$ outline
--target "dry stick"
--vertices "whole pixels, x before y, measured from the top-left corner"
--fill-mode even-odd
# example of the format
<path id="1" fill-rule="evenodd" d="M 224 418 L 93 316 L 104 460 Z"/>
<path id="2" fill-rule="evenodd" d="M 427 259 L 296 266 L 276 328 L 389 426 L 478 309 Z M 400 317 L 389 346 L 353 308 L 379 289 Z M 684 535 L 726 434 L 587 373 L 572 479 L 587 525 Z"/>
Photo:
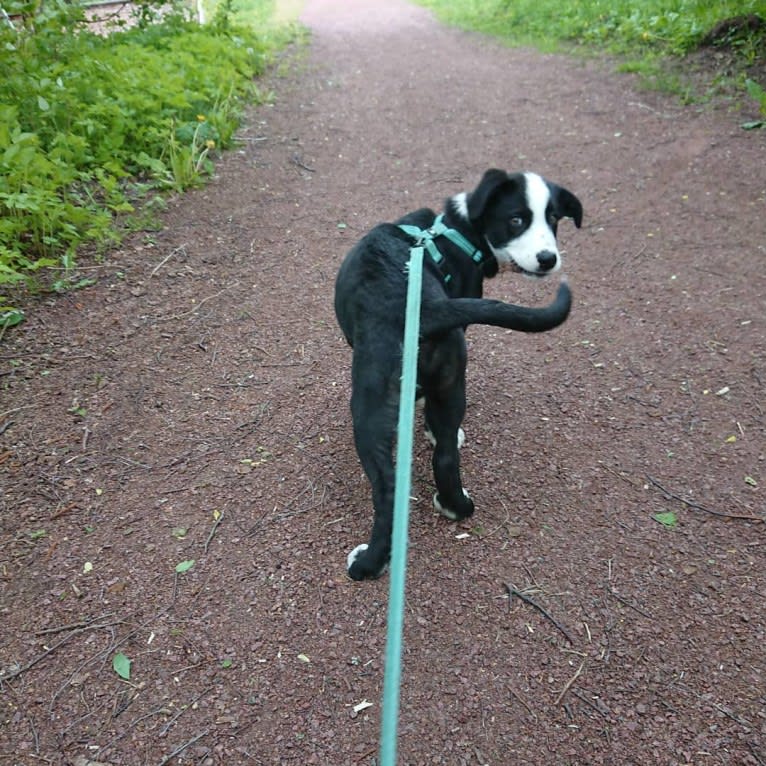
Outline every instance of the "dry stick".
<path id="1" fill-rule="evenodd" d="M 509 683 L 508 687 L 511 693 L 517 701 L 519 701 L 532 717 L 536 722 L 538 718 L 536 713 L 532 710 L 526 701 L 517 693 L 513 687 Z"/>
<path id="2" fill-rule="evenodd" d="M 676 683 L 671 683 L 667 685 L 671 688 L 677 689 L 693 696 L 699 700 L 703 700 L 709 704 L 722 714 L 743 727 L 749 729 L 755 729 L 754 725 L 749 721 L 741 717 L 728 708 L 718 703 L 704 699 L 703 695 L 696 691 L 684 685 Z"/>
<path id="3" fill-rule="evenodd" d="M 315 172 L 315 168 L 310 167 L 303 163 L 301 158 L 298 154 L 294 154 L 291 158 L 291 162 L 300 168 L 312 173 Z"/>
<path id="4" fill-rule="evenodd" d="M 216 518 L 206 541 L 204 545 L 204 552 L 207 553 L 208 552 L 208 548 L 212 540 L 216 533 L 218 526 L 220 525 L 224 518 L 225 511 L 221 511 L 217 518 Z"/>
<path id="5" fill-rule="evenodd" d="M 554 701 L 554 706 L 557 706 L 561 701 L 567 692 L 573 684 L 581 674 L 587 660 L 583 660 L 575 673 L 566 683 L 559 694 L 555 702 Z"/>
<path id="6" fill-rule="evenodd" d="M 163 766 L 185 750 L 210 733 L 210 729 L 207 729 L 194 737 L 165 756 L 162 759 L 159 763 L 159 766 Z"/>
<path id="7" fill-rule="evenodd" d="M 761 758 L 755 748 L 757 746 L 752 742 L 748 742 L 747 744 L 753 756 L 760 766 L 766 766 L 766 762 Z"/>
<path id="8" fill-rule="evenodd" d="M 651 476 L 647 474 L 647 478 L 649 482 L 659 489 L 669 498 L 675 499 L 690 508 L 711 514 L 720 517 L 755 521 L 763 523 L 766 519 L 764 517 L 745 514 L 732 514 L 719 511 L 713 510 L 689 500 L 667 489 L 655 479 Z"/>
<path id="9" fill-rule="evenodd" d="M 601 716 L 605 718 L 609 718 L 608 711 L 600 708 L 592 700 L 588 699 L 586 695 L 576 689 L 572 689 L 571 693 Z"/>
<path id="10" fill-rule="evenodd" d="M 66 636 L 49 648 L 44 652 L 18 668 L 3 675 L 0 675 L 0 684 L 17 677 L 33 667 L 46 658 L 71 638 L 89 629 L 96 629 L 104 627 L 104 625 L 95 625 L 91 623 L 81 627 L 75 628 Z"/>
<path id="11" fill-rule="evenodd" d="M 186 244 L 177 247 L 173 250 L 154 268 L 150 274 L 150 277 L 154 277 L 159 270 L 175 255 L 180 252 L 185 252 Z"/>
<path id="12" fill-rule="evenodd" d="M 509 609 L 510 607 L 510 600 L 514 595 L 519 597 L 523 601 L 536 609 L 560 631 L 573 646 L 575 642 L 568 630 L 563 626 L 554 618 L 539 604 L 533 599 L 517 589 L 512 583 L 504 583 L 505 586 L 509 593 Z"/>
<path id="13" fill-rule="evenodd" d="M 197 304 L 187 311 L 177 314 L 157 318 L 156 322 L 163 322 L 182 319 L 196 312 L 208 301 L 219 297 L 224 293 L 238 285 L 240 281 L 235 281 L 229 285 L 228 285 L 221 290 L 200 300 Z"/>
<path id="14" fill-rule="evenodd" d="M 632 603 L 623 597 L 616 593 L 613 589 L 610 588 L 606 591 L 619 602 L 625 606 L 630 608 L 648 619 L 653 619 L 652 615 L 648 613 L 636 605 Z"/>
<path id="15" fill-rule="evenodd" d="M 160 707 L 140 716 L 129 723 L 125 729 L 115 736 L 99 749 L 99 755 L 103 755 L 119 741 L 122 739 L 141 722 L 156 715 L 160 714 L 167 709 L 164 705 Z"/>
<path id="16" fill-rule="evenodd" d="M 93 623 L 113 617 L 113 613 L 107 613 L 98 617 L 87 620 L 56 627 L 44 629 L 35 632 L 35 635 L 38 636 L 62 632 L 75 629 L 82 629 L 93 626 Z"/>
<path id="17" fill-rule="evenodd" d="M 183 706 L 174 714 L 160 731 L 158 735 L 160 737 L 164 737 L 180 716 L 187 710 L 191 708 L 204 696 L 211 691 L 213 687 L 209 687 L 200 693 L 189 703 Z"/>

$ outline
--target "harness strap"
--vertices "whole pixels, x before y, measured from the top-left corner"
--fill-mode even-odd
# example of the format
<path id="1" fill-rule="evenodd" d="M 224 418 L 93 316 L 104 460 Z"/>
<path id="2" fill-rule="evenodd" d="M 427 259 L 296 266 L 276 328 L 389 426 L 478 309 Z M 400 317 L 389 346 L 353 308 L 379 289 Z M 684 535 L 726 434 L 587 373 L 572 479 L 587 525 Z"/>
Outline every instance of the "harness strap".
<path id="1" fill-rule="evenodd" d="M 423 230 L 416 226 L 403 224 L 398 227 L 414 239 L 417 247 L 423 247 L 442 272 L 445 283 L 451 279 L 451 275 L 445 271 L 444 262 L 444 257 L 439 250 L 434 240 L 440 236 L 444 236 L 466 253 L 477 265 L 481 265 L 484 255 L 480 249 L 474 247 L 472 243 L 458 231 L 447 226 L 444 222 L 444 215 L 440 214 L 429 229 Z"/>

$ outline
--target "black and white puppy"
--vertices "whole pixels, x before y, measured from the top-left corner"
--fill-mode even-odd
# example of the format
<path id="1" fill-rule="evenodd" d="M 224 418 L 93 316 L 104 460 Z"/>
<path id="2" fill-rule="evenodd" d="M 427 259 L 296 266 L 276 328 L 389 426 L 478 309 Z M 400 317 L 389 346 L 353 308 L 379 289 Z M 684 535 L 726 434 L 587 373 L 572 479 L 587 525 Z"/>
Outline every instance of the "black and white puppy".
<path id="1" fill-rule="evenodd" d="M 377 225 L 348 253 L 337 275 L 334 306 L 340 327 L 353 350 L 351 406 L 356 450 L 373 490 L 374 522 L 368 544 L 359 546 L 348 555 L 348 575 L 355 580 L 376 578 L 384 572 L 390 559 L 390 539 L 393 522 L 394 473 L 393 450 L 398 411 L 407 284 L 407 266 L 417 229 L 433 240 L 432 251 L 424 257 L 417 382 L 419 397 L 424 397 L 426 430 L 435 446 L 432 463 L 436 486 L 434 505 L 445 516 L 456 521 L 471 516 L 475 506 L 461 483 L 459 453 L 465 407 L 466 327 L 477 322 L 527 332 L 548 331 L 564 322 L 571 308 L 571 292 L 563 279 L 553 302 L 544 308 L 530 308 L 482 298 L 483 279 L 494 277 L 503 266 L 532 277 L 543 277 L 561 269 L 561 258 L 556 241 L 557 222 L 570 217 L 579 229 L 582 219 L 582 205 L 574 194 L 532 173 L 511 174 L 495 168 L 487 171 L 474 191 L 449 197 L 441 220 L 431 209 L 419 209 L 394 223 Z"/>

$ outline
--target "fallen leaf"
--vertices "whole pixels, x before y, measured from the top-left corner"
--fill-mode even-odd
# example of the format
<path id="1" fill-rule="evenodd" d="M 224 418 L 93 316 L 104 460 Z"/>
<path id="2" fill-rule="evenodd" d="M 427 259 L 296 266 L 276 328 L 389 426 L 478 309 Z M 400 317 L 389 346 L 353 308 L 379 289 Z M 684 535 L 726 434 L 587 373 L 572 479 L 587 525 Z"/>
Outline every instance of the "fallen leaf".
<path id="1" fill-rule="evenodd" d="M 757 487 L 758 485 L 757 481 L 752 477 L 750 476 L 745 476 L 744 479 L 745 483 L 753 487 Z"/>
<path id="2" fill-rule="evenodd" d="M 297 655 L 297 659 L 301 661 L 301 662 L 308 663 L 310 662 L 310 658 L 306 655 L 301 653 Z"/>
<path id="3" fill-rule="evenodd" d="M 176 573 L 184 573 L 191 569 L 195 564 L 195 560 L 186 560 L 181 562 L 176 565 L 175 570 Z"/>
<path id="4" fill-rule="evenodd" d="M 373 703 L 368 701 L 366 699 L 361 702 L 353 706 L 354 713 L 358 713 L 365 709 L 373 706 Z"/>
<path id="5" fill-rule="evenodd" d="M 93 566 L 92 562 L 88 561 L 86 561 L 83 566 L 83 574 L 87 574 L 91 572 L 93 570 Z"/>
<path id="6" fill-rule="evenodd" d="M 121 652 L 118 652 L 113 659 L 113 668 L 118 675 L 125 680 L 129 680 L 131 668 L 131 660 Z"/>

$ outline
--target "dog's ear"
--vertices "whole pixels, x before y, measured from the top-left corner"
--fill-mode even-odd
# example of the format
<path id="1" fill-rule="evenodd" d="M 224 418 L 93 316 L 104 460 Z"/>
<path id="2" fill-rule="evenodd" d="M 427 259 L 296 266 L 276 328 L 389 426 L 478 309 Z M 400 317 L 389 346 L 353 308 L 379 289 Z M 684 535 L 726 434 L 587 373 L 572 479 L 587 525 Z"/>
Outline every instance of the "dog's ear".
<path id="1" fill-rule="evenodd" d="M 480 218 L 492 198 L 498 191 L 502 187 L 506 184 L 513 183 L 507 172 L 499 169 L 489 169 L 484 174 L 479 184 L 473 192 L 468 196 L 467 205 L 468 216 L 469 220 L 474 221 Z"/>
<path id="2" fill-rule="evenodd" d="M 549 184 L 557 218 L 572 218 L 576 227 L 580 228 L 582 223 L 583 209 L 579 199 L 572 193 L 566 189 L 553 184 Z"/>

